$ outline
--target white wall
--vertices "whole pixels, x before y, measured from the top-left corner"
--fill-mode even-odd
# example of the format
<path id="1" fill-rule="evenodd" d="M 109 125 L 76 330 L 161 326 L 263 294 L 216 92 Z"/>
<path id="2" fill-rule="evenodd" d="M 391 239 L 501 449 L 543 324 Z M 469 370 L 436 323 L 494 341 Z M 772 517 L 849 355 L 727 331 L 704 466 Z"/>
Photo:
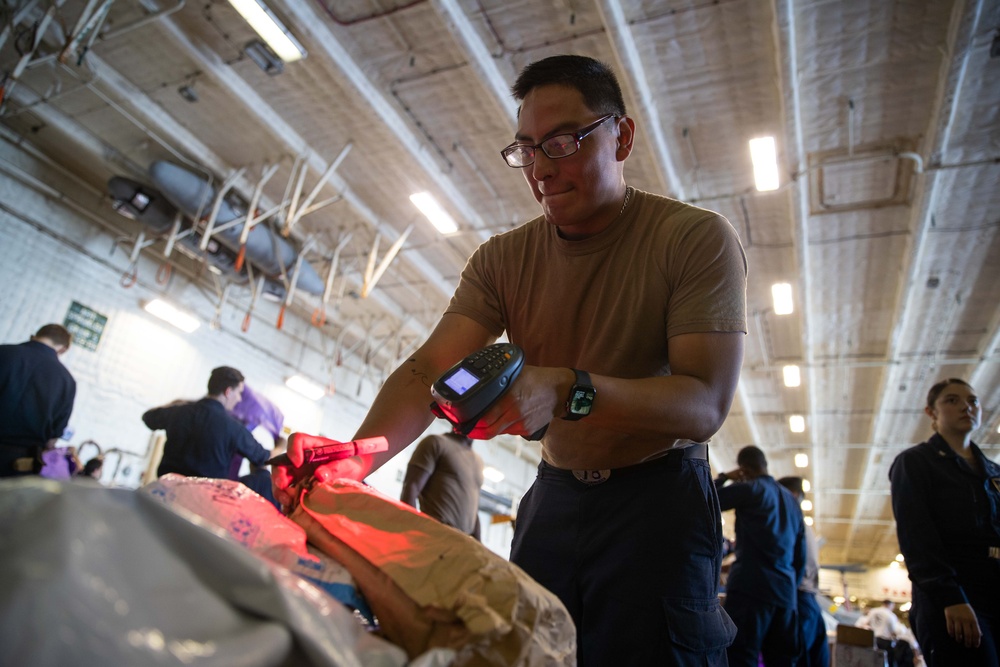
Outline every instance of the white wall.
<path id="1" fill-rule="evenodd" d="M 321 337 L 308 321 L 287 314 L 282 331 L 276 330 L 277 307 L 261 300 L 247 334 L 240 331 L 249 296 L 238 292 L 222 310 L 219 330 L 208 326 L 216 314 L 217 294 L 194 283 L 175 271 L 167 287 L 156 282 L 158 264 L 144 255 L 139 264 L 139 281 L 128 289 L 119 282 L 128 265 L 127 249 L 112 250 L 115 238 L 95 224 L 93 217 L 116 217 L 100 191 L 70 180 L 4 141 L 0 141 L 0 328 L 0 343 L 23 343 L 42 324 L 62 321 L 74 300 L 108 317 L 107 326 L 96 352 L 74 346 L 62 359 L 77 381 L 78 392 L 70 424 L 72 445 L 92 438 L 104 448 L 126 451 L 119 466 L 115 456 L 109 457 L 102 481 L 132 488 L 138 486 L 151 433 L 139 419 L 145 410 L 177 398 L 203 397 L 211 368 L 226 364 L 242 370 L 249 384 L 280 406 L 291 429 L 341 439 L 352 437 L 378 388 L 369 377 L 361 377 L 361 361 L 347 354 L 338 366 L 331 358 L 332 342 Z M 508 475 L 497 490 L 518 499 L 534 477 L 534 466 L 495 443 L 485 442 L 475 444 L 485 461 Z M 190 335 L 148 315 L 139 304 L 155 296 L 165 296 L 193 310 L 203 325 Z M 368 479 L 371 486 L 397 499 L 412 445 Z M 318 382 L 336 387 L 335 393 L 314 403 L 285 388 L 284 378 L 297 371 Z M 506 557 L 510 539 L 510 524 L 491 526 L 484 516 L 485 543 Z M 437 420 L 427 432 L 443 432 L 447 425 Z"/>
<path id="2" fill-rule="evenodd" d="M 820 589 L 831 597 L 844 596 L 844 583 L 846 580 L 847 596 L 862 599 L 877 600 L 890 599 L 898 603 L 911 600 L 911 587 L 906 568 L 902 566 L 887 566 L 882 568 L 870 569 L 864 572 L 848 572 L 843 579 L 841 573 L 834 570 L 820 569 Z"/>

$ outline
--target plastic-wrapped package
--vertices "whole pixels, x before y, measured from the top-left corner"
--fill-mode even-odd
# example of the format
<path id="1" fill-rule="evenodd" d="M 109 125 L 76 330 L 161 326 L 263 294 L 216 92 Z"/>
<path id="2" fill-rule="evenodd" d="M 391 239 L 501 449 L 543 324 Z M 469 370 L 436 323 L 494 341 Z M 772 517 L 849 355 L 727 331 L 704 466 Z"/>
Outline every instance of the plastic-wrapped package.
<path id="1" fill-rule="evenodd" d="M 448 653 L 429 653 L 408 664 L 404 651 L 365 630 L 345 607 L 311 583 L 236 543 L 224 533 L 192 515 L 185 516 L 145 493 L 33 478 L 0 481 L 0 639 L 4 664 L 27 666 L 142 666 L 170 665 L 263 667 L 280 666 L 428 666 L 448 664 Z"/>
<path id="2" fill-rule="evenodd" d="M 378 618 L 383 634 L 413 657 L 440 646 L 456 650 L 455 665 L 556 666 L 575 665 L 576 636 L 573 621 L 561 601 L 516 566 L 504 560 L 473 539 L 359 483 L 346 480 L 315 484 L 304 492 L 291 518 L 306 529 L 310 543 L 325 551 L 350 571 Z"/>
<path id="3" fill-rule="evenodd" d="M 140 492 L 146 493 L 173 508 L 191 512 L 213 526 L 226 532 L 229 536 L 255 553 L 268 559 L 307 579 L 353 610 L 368 629 L 375 629 L 376 622 L 370 609 L 359 592 L 349 572 L 340 564 L 322 552 L 308 545 L 305 530 L 284 516 L 269 502 L 244 485 L 235 481 L 197 477 L 187 477 L 171 473 L 141 488 Z"/>

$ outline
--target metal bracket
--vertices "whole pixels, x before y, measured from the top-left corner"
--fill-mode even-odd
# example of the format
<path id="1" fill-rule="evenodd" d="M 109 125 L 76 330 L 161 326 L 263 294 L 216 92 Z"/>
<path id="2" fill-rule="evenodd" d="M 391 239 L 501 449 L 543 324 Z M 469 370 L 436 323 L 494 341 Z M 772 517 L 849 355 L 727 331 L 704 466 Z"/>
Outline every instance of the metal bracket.
<path id="1" fill-rule="evenodd" d="M 399 251 L 413 229 L 413 225 L 411 223 L 403 233 L 393 244 L 389 249 L 377 268 L 375 268 L 375 262 L 377 255 L 381 234 L 376 235 L 370 254 L 364 277 L 361 294 L 362 298 L 367 298 L 373 290 L 375 286 Z"/>

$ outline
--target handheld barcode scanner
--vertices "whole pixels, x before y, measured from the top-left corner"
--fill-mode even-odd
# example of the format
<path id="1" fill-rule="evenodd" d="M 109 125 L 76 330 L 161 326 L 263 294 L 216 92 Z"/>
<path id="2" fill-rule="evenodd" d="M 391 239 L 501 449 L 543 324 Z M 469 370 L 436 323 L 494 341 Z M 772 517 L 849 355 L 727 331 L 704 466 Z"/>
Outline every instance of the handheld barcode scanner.
<path id="1" fill-rule="evenodd" d="M 388 450 L 388 443 L 386 438 L 382 436 L 370 438 L 364 438 L 347 442 L 342 442 L 318 436 L 295 432 L 289 436 L 289 446 L 293 439 L 298 442 L 303 442 L 304 458 L 302 464 L 294 467 L 298 468 L 315 467 L 331 461 L 349 458 L 356 455 L 377 453 Z M 287 453 L 270 458 L 265 465 L 292 465 Z M 307 449 L 304 445 L 312 445 Z"/>
<path id="2" fill-rule="evenodd" d="M 517 378 L 524 364 L 523 350 L 511 343 L 498 343 L 482 349 L 470 355 L 444 373 L 431 387 L 431 394 L 435 401 L 429 406 L 435 415 L 448 421 L 452 424 L 456 433 L 467 435 L 483 415 L 509 388 Z M 538 440 L 543 436 L 547 426 L 527 438 L 531 440 Z"/>

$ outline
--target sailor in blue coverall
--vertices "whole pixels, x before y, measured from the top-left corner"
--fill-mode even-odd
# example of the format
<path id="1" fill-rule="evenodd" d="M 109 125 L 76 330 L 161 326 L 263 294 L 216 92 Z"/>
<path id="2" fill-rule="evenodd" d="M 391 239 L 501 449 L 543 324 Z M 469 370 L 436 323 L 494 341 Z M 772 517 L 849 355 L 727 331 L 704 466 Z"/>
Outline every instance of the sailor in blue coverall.
<path id="1" fill-rule="evenodd" d="M 738 470 L 721 474 L 716 480 L 721 511 L 736 509 L 735 544 L 736 560 L 730 569 L 726 587 L 725 610 L 737 625 L 737 636 L 727 652 L 730 666 L 756 667 L 761 653 L 767 666 L 793 665 L 801 649 L 797 615 L 797 589 L 804 573 L 806 558 L 806 541 L 802 514 L 796 498 L 768 474 L 766 457 L 758 447 L 749 446 L 741 449 L 737 458 Z"/>

